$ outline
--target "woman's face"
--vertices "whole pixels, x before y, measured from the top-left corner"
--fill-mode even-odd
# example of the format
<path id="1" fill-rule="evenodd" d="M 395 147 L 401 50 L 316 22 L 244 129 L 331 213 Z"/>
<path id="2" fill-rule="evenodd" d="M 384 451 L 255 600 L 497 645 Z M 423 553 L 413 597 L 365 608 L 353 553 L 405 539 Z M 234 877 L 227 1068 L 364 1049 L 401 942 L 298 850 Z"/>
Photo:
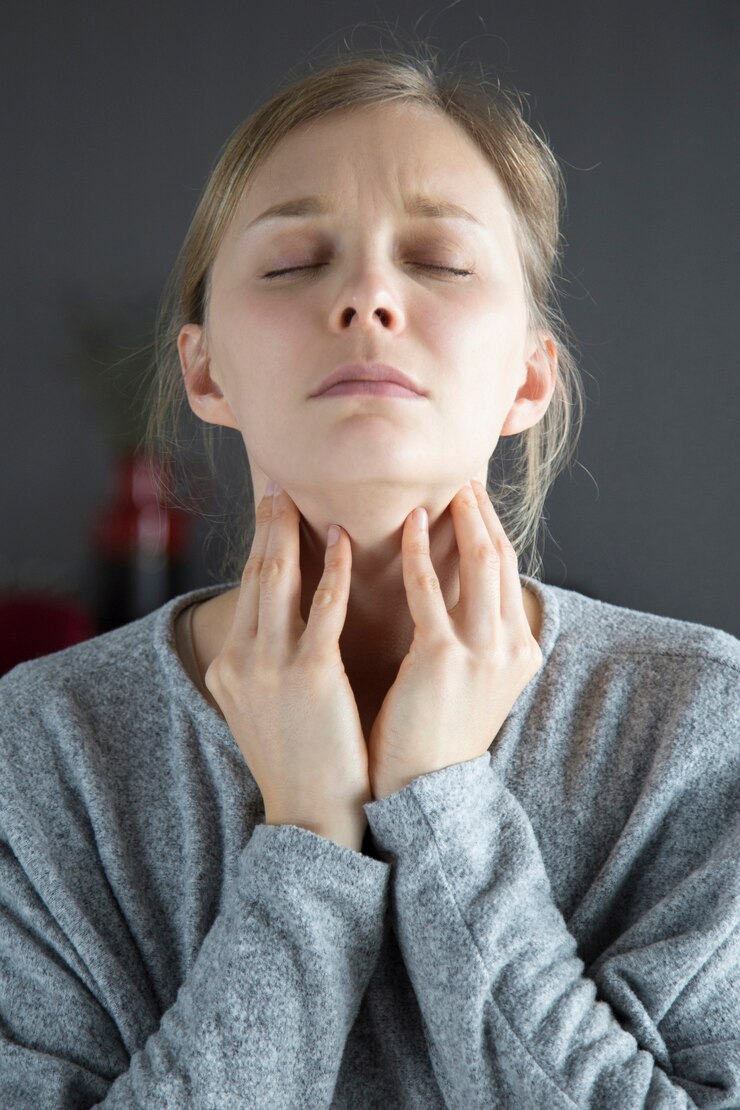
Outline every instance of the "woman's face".
<path id="1" fill-rule="evenodd" d="M 509 202 L 496 174 L 465 133 L 443 115 L 406 105 L 382 105 L 353 110 L 302 126 L 280 141 L 248 184 L 214 261 L 205 331 L 191 324 L 182 329 L 179 346 L 183 369 L 208 366 L 208 376 L 191 374 L 190 404 L 204 419 L 238 428 L 244 437 L 257 495 L 269 476 L 286 488 L 303 512 L 319 505 L 335 520 L 353 519 L 352 507 L 367 511 L 394 504 L 405 513 L 416 504 L 446 503 L 472 475 L 485 481 L 487 466 L 500 434 L 512 434 L 538 422 L 553 390 L 549 378 L 545 398 L 525 384 L 537 344 L 527 330 L 524 286 Z M 323 379 L 342 365 L 356 361 L 381 361 L 403 370 L 427 392 L 414 400 L 363 395 L 311 397 Z M 259 219 L 267 208 L 311 195 L 325 198 L 324 213 Z M 466 209 L 472 218 L 428 215 L 413 202 L 420 196 Z M 300 269 L 270 278 L 266 274 L 295 267 Z"/>

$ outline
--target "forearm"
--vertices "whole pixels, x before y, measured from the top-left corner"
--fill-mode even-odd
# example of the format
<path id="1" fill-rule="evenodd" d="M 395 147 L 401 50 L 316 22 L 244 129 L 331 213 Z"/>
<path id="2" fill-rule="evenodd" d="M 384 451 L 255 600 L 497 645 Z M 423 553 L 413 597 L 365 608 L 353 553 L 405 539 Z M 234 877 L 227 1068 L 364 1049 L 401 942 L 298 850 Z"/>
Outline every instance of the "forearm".
<path id="1" fill-rule="evenodd" d="M 589 976 L 553 897 L 533 829 L 524 810 L 491 769 L 488 755 L 417 779 L 399 792 L 365 808 L 382 858 L 392 862 L 394 928 L 424 1017 L 432 1063 L 447 1104 L 459 1110 L 489 1110 L 500 1105 L 520 1110 L 580 1106 L 625 1110 L 737 1105 L 740 1029 L 733 987 L 713 965 L 713 956 L 729 944 L 740 959 L 733 905 L 725 896 L 732 879 L 726 862 L 716 859 L 716 891 L 706 890 L 718 918 L 705 921 L 706 947 L 696 958 L 704 973 L 691 984 L 705 999 L 695 1001 L 692 1013 L 714 1014 L 713 1042 L 684 1055 L 680 1065 L 673 1060 L 658 1024 L 664 1016 L 663 999 L 680 994 L 685 985 L 686 944 L 679 924 L 670 929 L 659 913 L 633 944 L 639 954 L 626 961 L 624 1003 L 639 988 L 642 963 L 646 1002 L 655 981 L 657 1019 L 637 1000 L 633 1021 L 598 995 L 596 979 Z M 676 923 L 684 910 L 683 892 L 677 892 Z M 649 965 L 651 940 L 655 953 L 652 973 Z M 678 1043 L 691 1034 L 681 1028 Z"/>
<path id="2" fill-rule="evenodd" d="M 225 892 L 221 909 L 173 1003 L 163 1015 L 159 1027 L 129 1059 L 127 1069 L 110 1078 L 111 1061 L 121 1059 L 116 1015 L 106 1013 L 79 986 L 75 976 L 50 967 L 48 980 L 55 982 L 55 998 L 37 1018 L 24 1011 L 4 1013 L 0 1103 L 22 1110 L 65 1110 L 72 1104 L 92 1105 L 107 1075 L 106 1095 L 96 1106 L 182 1110 L 235 1105 L 257 1108 L 330 1107 L 346 1041 L 375 965 L 382 940 L 389 867 L 299 828 L 257 826 L 244 850 L 232 883 Z M 35 1048 L 27 1048 L 29 1020 L 36 1021 Z M 29 962 L 37 967 L 42 956 L 35 950 Z"/>

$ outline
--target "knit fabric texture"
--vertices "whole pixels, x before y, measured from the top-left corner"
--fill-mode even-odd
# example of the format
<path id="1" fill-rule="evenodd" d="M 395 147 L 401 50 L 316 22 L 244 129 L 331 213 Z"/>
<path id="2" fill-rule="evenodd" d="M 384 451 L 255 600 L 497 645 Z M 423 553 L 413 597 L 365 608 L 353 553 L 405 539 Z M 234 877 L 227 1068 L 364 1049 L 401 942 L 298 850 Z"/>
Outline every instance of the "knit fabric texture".
<path id="1" fill-rule="evenodd" d="M 485 755 L 416 778 L 399 791 L 364 807 L 369 825 L 361 853 L 293 825 L 265 826 L 262 795 L 225 722 L 193 686 L 175 650 L 174 620 L 183 607 L 224 591 L 224 585 L 192 591 L 120 629 L 15 668 L 0 680 L 0 1108 L 11 1110 L 144 1107 L 159 1110 L 492 1110 L 740 1108 L 740 640 L 719 629 L 620 607 L 520 575 L 541 602 L 543 666 L 521 694 Z"/>

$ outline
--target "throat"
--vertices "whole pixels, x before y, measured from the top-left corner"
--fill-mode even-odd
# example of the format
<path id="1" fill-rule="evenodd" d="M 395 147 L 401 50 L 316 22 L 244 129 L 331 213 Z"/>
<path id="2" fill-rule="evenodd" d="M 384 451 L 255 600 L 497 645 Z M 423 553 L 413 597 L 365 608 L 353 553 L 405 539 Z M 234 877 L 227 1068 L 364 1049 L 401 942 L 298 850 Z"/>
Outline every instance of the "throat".
<path id="1" fill-rule="evenodd" d="M 400 660 L 398 665 L 381 671 L 369 672 L 367 666 L 361 666 L 355 669 L 344 667 L 353 692 L 365 738 L 368 739 L 374 723 L 382 704 L 396 677 L 400 664 Z"/>

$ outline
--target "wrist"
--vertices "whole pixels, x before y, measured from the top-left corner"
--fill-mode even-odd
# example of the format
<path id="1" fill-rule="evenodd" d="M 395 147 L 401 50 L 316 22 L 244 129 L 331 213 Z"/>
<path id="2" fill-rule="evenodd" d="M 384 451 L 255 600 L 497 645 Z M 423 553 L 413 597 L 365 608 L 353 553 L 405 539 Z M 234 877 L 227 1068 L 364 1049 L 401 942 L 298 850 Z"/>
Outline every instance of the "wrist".
<path id="1" fill-rule="evenodd" d="M 325 839 L 331 840 L 342 846 L 361 853 L 367 826 L 367 820 L 363 813 L 360 817 L 351 817 L 343 821 L 335 819 L 330 824 L 287 816 L 265 815 L 265 825 L 278 825 L 287 824 L 306 829 Z"/>

